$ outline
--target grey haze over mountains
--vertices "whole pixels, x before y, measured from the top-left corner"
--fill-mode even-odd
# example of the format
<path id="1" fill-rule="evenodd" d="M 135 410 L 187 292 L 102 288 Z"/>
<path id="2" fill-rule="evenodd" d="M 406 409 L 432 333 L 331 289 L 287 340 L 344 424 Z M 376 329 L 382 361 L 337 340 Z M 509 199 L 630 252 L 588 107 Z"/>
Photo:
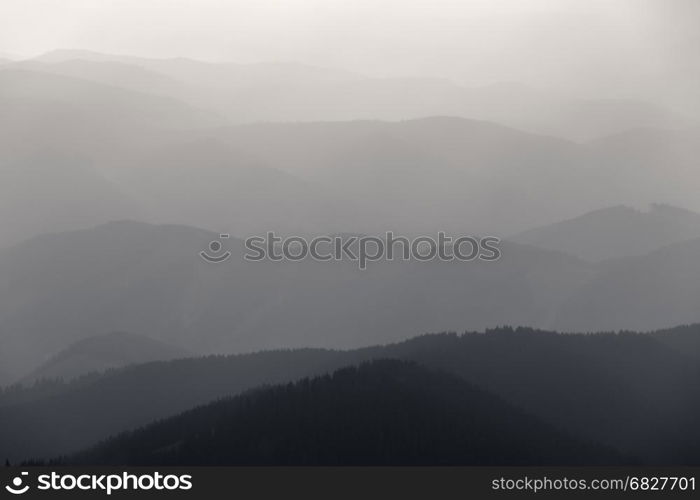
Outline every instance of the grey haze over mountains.
<path id="1" fill-rule="evenodd" d="M 666 205 L 653 204 L 647 211 L 621 206 L 610 207 L 585 214 L 575 218 L 539 228 L 532 229 L 509 238 L 513 241 L 559 251 L 593 262 L 616 258 L 646 254 L 670 244 L 700 237 L 700 214 Z"/>
<path id="2" fill-rule="evenodd" d="M 69 381 L 77 377 L 119 368 L 130 365 L 158 361 L 164 361 L 188 357 L 188 351 L 151 339 L 147 336 L 124 332 L 114 332 L 107 334 L 90 337 L 74 342 L 27 375 L 18 382 L 24 385 L 32 385 L 38 381 L 59 379 Z"/>
<path id="3" fill-rule="evenodd" d="M 199 354 L 244 352 L 287 347 L 349 348 L 394 341 L 433 330 L 481 329 L 502 324 L 556 327 L 564 331 L 594 331 L 636 328 L 642 330 L 700 321 L 698 303 L 700 276 L 694 263 L 700 256 L 699 239 L 680 242 L 643 256 L 624 257 L 595 264 L 559 252 L 503 241 L 501 259 L 496 262 L 373 262 L 367 271 L 358 270 L 353 262 L 248 262 L 243 259 L 243 241 L 234 239 L 226 244 L 233 255 L 227 262 L 212 266 L 197 255 L 217 234 L 187 226 L 160 226 L 124 221 L 78 231 L 44 235 L 0 251 L 0 340 L 3 346 L 0 365 L 19 379 L 72 343 L 111 331 L 143 332 L 153 339 Z"/>
<path id="4" fill-rule="evenodd" d="M 50 2 L 0 1 L 0 461 L 36 466 L 42 461 L 137 464 L 546 464 L 700 465 L 700 206 L 699 3 L 694 0 L 521 0 L 445 2 L 422 0 L 242 2 L 149 0 Z M 376 256 L 363 270 L 356 258 L 246 260 L 245 240 L 252 236 L 390 237 L 496 236 L 499 258 L 493 261 L 410 258 Z M 207 250 L 229 257 L 216 264 L 202 257 Z"/>
<path id="5" fill-rule="evenodd" d="M 295 64 L 273 63 L 261 64 L 208 63 L 182 58 L 164 60 L 103 54 L 77 50 L 57 50 L 27 61 L 16 63 L 18 67 L 120 86 L 136 91 L 173 97 L 203 109 L 215 110 L 235 123 L 263 121 L 339 121 L 372 119 L 403 120 L 436 115 L 449 115 L 496 122 L 537 133 L 582 141 L 601 137 L 632 128 L 649 127 L 680 129 L 699 125 L 698 116 L 687 116 L 654 103 L 620 98 L 596 99 L 581 98 L 510 82 L 470 88 L 444 79 L 418 78 L 375 78 L 343 71 Z"/>
<path id="6" fill-rule="evenodd" d="M 188 127 L 206 123 L 210 126 L 221 123 L 209 114 L 200 112 L 169 98 L 150 96 L 111 86 L 93 83 L 85 80 L 21 70 L 0 70 L 0 146 L 3 152 L 0 163 L 3 181 L 0 185 L 0 202 L 3 214 L 0 218 L 0 244 L 5 245 L 40 233 L 88 226 L 124 217 L 141 218 L 147 216 L 137 200 L 132 199 L 102 173 L 100 166 L 104 164 L 111 151 L 138 147 L 124 138 L 148 137 L 148 143 L 157 142 L 157 131 L 162 127 Z"/>
<path id="7" fill-rule="evenodd" d="M 115 331 L 133 332 L 193 353 L 228 353 L 280 347 L 358 347 L 438 330 L 482 329 L 508 323 L 580 331 L 626 328 L 645 330 L 699 320 L 694 260 L 700 231 L 696 165 L 700 152 L 700 130 L 695 121 L 653 103 L 570 96 L 511 83 L 472 88 L 439 79 L 373 78 L 345 71 L 290 64 L 236 64 L 113 56 L 87 52 L 57 51 L 32 60 L 9 62 L 0 67 L 0 174 L 0 341 L 0 375 L 5 381 L 24 377 L 84 341 Z M 309 235 L 342 233 L 432 235 L 441 229 L 453 234 L 516 235 L 502 244 L 503 258 L 496 263 L 378 262 L 365 274 L 349 263 L 246 263 L 242 258 L 242 237 L 271 231 Z M 205 264 L 196 254 L 221 232 L 231 233 L 232 259 L 220 267 Z"/>
<path id="8" fill-rule="evenodd" d="M 659 328 L 670 323 L 685 324 L 695 320 L 700 302 L 700 275 L 696 263 L 700 255 L 700 238 L 674 244 L 641 257 L 629 257 L 602 263 L 594 278 L 569 298 L 559 312 L 553 325 L 568 331 L 576 329 L 580 321 L 585 321 L 590 331 L 622 329 L 632 329 L 639 327 L 650 329 Z"/>
<path id="9" fill-rule="evenodd" d="M 496 263 L 378 261 L 368 271 L 360 271 L 353 262 L 245 262 L 242 241 L 234 239 L 228 243 L 233 256 L 222 265 L 210 265 L 197 255 L 217 234 L 185 226 L 157 226 L 132 222 L 115 222 L 92 229 L 41 236 L 0 251 L 0 337 L 3 347 L 0 364 L 19 378 L 73 342 L 112 331 L 137 332 L 196 353 L 227 353 L 286 347 L 358 347 L 381 341 L 393 341 L 434 329 L 462 329 L 463 325 L 524 324 L 547 324 L 559 305 L 592 270 L 587 264 L 563 254 L 507 244 L 503 246 L 503 258 Z"/>
<path id="10" fill-rule="evenodd" d="M 539 134 L 543 130 L 500 114 L 486 115 L 448 103 L 442 108 L 419 92 L 401 90 L 412 84 L 389 80 L 379 82 L 346 72 L 283 64 L 242 65 L 115 57 L 89 53 L 59 52 L 35 60 L 9 63 L 0 69 L 0 103 L 5 111 L 0 118 L 3 184 L 0 246 L 6 246 L 42 232 L 71 230 L 122 219 L 190 225 L 244 236 L 271 230 L 309 234 L 348 231 L 367 233 L 392 231 L 412 234 L 438 230 L 509 235 L 616 204 L 643 206 L 656 201 L 699 211 L 694 167 L 700 142 L 694 122 L 632 119 L 638 115 L 625 106 L 617 111 L 612 100 L 596 104 L 594 130 L 615 135 L 584 143 Z M 374 97 L 389 108 L 387 114 L 376 108 L 350 118 L 369 117 L 373 120 L 331 122 L 312 121 L 349 117 L 314 112 L 314 106 L 297 95 L 288 96 L 298 113 L 308 113 L 305 118 L 286 116 L 251 116 L 236 106 L 250 106 L 255 110 L 283 110 L 285 105 L 264 95 L 265 106 L 245 88 L 264 93 L 300 87 L 319 103 L 325 102 L 316 85 L 375 85 L 386 87 Z M 502 107 L 506 115 L 528 101 L 515 86 L 504 85 L 474 91 L 478 105 Z M 569 109 L 571 105 L 547 100 L 552 94 L 538 90 L 539 101 L 523 114 L 547 122 L 550 132 L 571 137 L 566 126 L 547 118 L 547 111 Z M 371 109 L 373 96 L 350 88 L 329 100 L 334 105 L 363 109 L 354 99 L 366 100 Z M 427 84 L 441 98 L 453 94 L 447 81 Z M 379 121 L 375 118 L 407 118 L 438 113 L 467 116 L 419 118 L 401 121 Z M 229 123 L 262 119 L 305 121 L 233 125 Z M 577 111 L 570 119 L 578 126 L 589 120 Z M 611 129 L 610 111 L 626 118 Z M 187 96 L 200 93 L 202 101 Z M 415 104 L 426 109 L 409 111 Z"/>

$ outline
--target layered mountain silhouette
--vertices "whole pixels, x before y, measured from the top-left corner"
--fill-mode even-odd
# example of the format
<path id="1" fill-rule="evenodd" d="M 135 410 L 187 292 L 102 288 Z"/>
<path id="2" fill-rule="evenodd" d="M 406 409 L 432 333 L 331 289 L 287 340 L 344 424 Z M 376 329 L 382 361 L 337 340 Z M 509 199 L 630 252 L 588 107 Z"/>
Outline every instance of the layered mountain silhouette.
<path id="1" fill-rule="evenodd" d="M 284 347 L 350 348 L 397 340 L 435 329 L 483 329 L 499 323 L 552 327 L 565 331 L 647 330 L 700 321 L 696 300 L 698 294 L 694 263 L 700 252 L 696 240 L 676 243 L 642 256 L 628 257 L 592 264 L 559 252 L 506 242 L 501 243 L 502 258 L 496 262 L 382 261 L 370 263 L 370 271 L 359 271 L 356 262 L 247 262 L 243 242 L 233 237 L 224 242 L 232 256 L 219 266 L 206 263 L 198 255 L 219 235 L 187 226 L 161 226 L 123 221 L 81 231 L 45 235 L 0 251 L 0 315 L 3 368 L 18 380 L 75 341 L 110 331 L 147 332 L 151 338 L 197 353 L 229 353 Z M 660 207 L 661 218 L 686 213 Z"/>
<path id="2" fill-rule="evenodd" d="M 508 239 L 516 242 L 528 244 L 573 255 L 585 260 L 595 262 L 615 258 L 644 255 L 667 245 L 700 237 L 700 214 L 666 205 L 653 204 L 647 212 L 623 206 L 617 206 L 599 210 L 568 220 L 551 225 L 526 231 Z"/>
<path id="3" fill-rule="evenodd" d="M 339 196 L 350 191 L 382 217 L 383 226 L 405 231 L 432 230 L 437 226 L 455 230 L 509 234 L 575 217 L 604 207 L 621 205 L 643 206 L 656 201 L 700 211 L 694 192 L 694 160 L 700 154 L 698 130 L 678 131 L 643 129 L 582 145 L 524 132 L 487 122 L 445 117 L 433 117 L 393 123 L 380 122 L 252 125 L 235 127 L 222 132 L 222 140 L 254 153 L 269 163 L 298 176 L 320 184 Z M 373 232 L 360 226 L 362 232 Z"/>
<path id="4" fill-rule="evenodd" d="M 149 150 L 141 157 L 112 170 L 112 179 L 130 198 L 137 200 L 152 219 L 168 223 L 188 224 L 212 229 L 221 228 L 235 228 L 238 235 L 262 233 L 268 231 L 292 231 L 304 234 L 337 224 L 351 225 L 350 218 L 369 218 L 370 214 L 359 209 L 351 200 L 333 196 L 314 183 L 282 170 L 239 147 L 233 146 L 215 138 L 197 137 L 182 140 Z"/>
<path id="5" fill-rule="evenodd" d="M 651 334 L 661 342 L 666 344 L 687 356 L 700 358 L 700 326 L 691 324 L 664 330 L 660 330 Z"/>
<path id="6" fill-rule="evenodd" d="M 184 58 L 154 59 L 104 54 L 85 51 L 59 50 L 14 65 L 34 70 L 121 85 L 132 90 L 170 96 L 197 106 L 222 113 L 235 123 L 266 121 L 343 121 L 367 119 L 399 120 L 445 114 L 496 122 L 537 133 L 585 141 L 633 128 L 652 127 L 677 129 L 697 125 L 693 119 L 651 103 L 630 99 L 581 99 L 546 89 L 542 90 L 516 83 L 508 82 L 479 87 L 467 86 L 436 78 L 374 78 L 338 70 L 286 63 L 260 64 L 206 63 Z"/>
<path id="7" fill-rule="evenodd" d="M 584 442 L 594 442 L 617 450 L 628 459 L 653 464 L 699 464 L 697 419 L 700 415 L 700 401 L 696 388 L 700 375 L 697 363 L 698 325 L 652 334 L 558 334 L 551 332 L 503 328 L 484 333 L 427 335 L 396 344 L 350 351 L 302 350 L 266 352 L 248 355 L 209 357 L 143 364 L 62 383 L 40 384 L 30 388 L 7 389 L 0 397 L 0 440 L 5 454 L 13 462 L 29 458 L 46 459 L 72 453 L 118 433 L 140 427 L 221 398 L 229 397 L 266 384 L 281 384 L 375 359 L 400 359 L 450 373 L 501 398 L 510 405 Z M 143 450 L 160 448 L 144 442 Z M 338 400 L 338 405 L 353 404 Z M 58 426 L 63 432 L 52 432 Z"/>
<path id="8" fill-rule="evenodd" d="M 116 82 L 96 82 L 88 79 L 23 69 L 12 64 L 3 66 L 0 72 L 0 81 L 3 87 L 2 105 L 5 110 L 2 119 L 2 130 L 10 129 L 9 124 L 14 124 L 15 128 L 6 132 L 14 135 L 24 134 L 25 139 L 49 130 L 55 130 L 60 135 L 69 132 L 84 133 L 96 138 L 122 133 L 141 131 L 150 127 L 177 129 L 220 126 L 224 123 L 214 112 L 204 111 L 167 96 L 156 95 L 120 87 Z M 38 127 L 38 130 L 26 130 L 27 126 Z"/>
<path id="9" fill-rule="evenodd" d="M 0 173 L 4 180 L 0 186 L 0 246 L 5 246 L 44 232 L 69 230 L 123 218 L 149 219 L 139 200 L 132 197 L 112 181 L 105 168 L 118 158 L 109 153 L 115 150 L 139 151 L 136 143 L 158 144 L 159 130 L 190 129 L 202 126 L 213 126 L 223 123 L 208 112 L 203 112 L 170 98 L 145 94 L 74 78 L 3 67 L 0 71 L 0 106 L 3 110 L 0 120 L 0 143 L 3 153 L 0 163 Z"/>
<path id="10" fill-rule="evenodd" d="M 647 330 L 700 321 L 696 300 L 698 294 L 694 263 L 700 252 L 696 239 L 671 244 L 648 254 L 590 263 L 562 253 L 503 241 L 498 262 L 451 262 L 385 261 L 371 262 L 369 271 L 359 271 L 356 262 L 247 262 L 243 242 L 233 237 L 224 242 L 232 257 L 218 266 L 204 262 L 199 255 L 219 235 L 189 226 L 157 225 L 123 221 L 86 230 L 45 235 L 0 251 L 0 282 L 1 366 L 17 380 L 75 341 L 111 331 L 146 332 L 151 338 L 197 353 L 228 353 L 284 347 L 350 348 L 401 339 L 435 329 L 483 329 L 499 323 L 517 324 L 568 331 Z M 693 229 L 694 214 L 660 206 L 647 215 L 620 208 L 624 222 L 641 217 L 639 226 L 627 229 L 628 237 L 614 235 L 606 217 L 593 214 L 584 218 L 602 221 L 591 225 L 590 236 L 608 234 L 631 253 L 640 248 L 627 243 L 641 237 L 645 246 L 663 245 L 665 235 L 681 238 L 683 231 L 661 221 L 676 220 L 675 227 Z M 659 230 L 655 236 L 642 230 L 650 224 Z M 561 223 L 560 230 L 569 235 L 569 223 Z M 558 242 L 554 226 L 550 242 Z M 620 232 L 629 226 L 619 222 Z"/>
<path id="11" fill-rule="evenodd" d="M 412 114 L 368 114 L 373 120 L 329 123 L 307 121 L 334 119 L 324 114 L 299 122 L 225 126 L 235 120 L 221 117 L 224 98 L 208 87 L 204 97 L 218 102 L 208 107 L 179 95 L 179 91 L 201 83 L 179 83 L 183 73 L 220 83 L 227 100 L 239 98 L 254 111 L 283 109 L 270 99 L 261 107 L 245 88 L 248 84 L 264 94 L 266 79 L 297 85 L 366 85 L 367 78 L 311 68 L 283 65 L 251 68 L 183 60 L 109 60 L 85 58 L 4 64 L 0 74 L 3 87 L 0 145 L 5 153 L 0 170 L 10 180 L 4 184 L 2 216 L 0 246 L 6 246 L 43 232 L 69 230 L 120 219 L 187 224 L 241 235 L 271 230 L 310 233 L 349 231 L 368 233 L 392 231 L 412 234 L 440 229 L 456 232 L 506 235 L 568 219 L 602 207 L 623 204 L 637 206 L 658 200 L 700 211 L 692 177 L 698 142 L 697 127 L 664 127 L 664 123 L 634 123 L 614 131 L 619 134 L 584 145 L 502 125 L 521 126 L 499 117 L 466 112 L 455 106 Z M 499 103 L 509 91 L 497 87 L 477 92 L 476 103 L 486 102 L 483 93 Z M 388 88 L 376 97 L 382 102 L 401 94 L 384 81 Z M 308 113 L 309 107 L 292 94 L 292 105 Z M 424 103 L 409 91 L 406 102 Z M 17 193 L 32 193 L 33 205 Z M 375 118 L 415 119 L 387 122 Z M 315 87 L 309 99 L 321 99 Z M 436 114 L 467 117 L 426 117 Z M 439 84 L 439 95 L 450 94 Z M 241 121 L 251 121 L 239 109 Z M 349 100 L 332 97 L 335 104 Z M 542 109 L 564 109 L 555 104 Z"/>
<path id="12" fill-rule="evenodd" d="M 697 197 L 700 115 L 691 118 L 662 104 L 683 102 L 694 88 L 661 95 L 662 81 L 644 81 L 637 96 L 656 95 L 657 102 L 616 98 L 588 99 L 512 82 L 475 87 L 437 78 L 379 78 L 333 69 L 286 63 L 240 64 L 108 55 L 82 51 L 57 51 L 29 60 L 0 62 L 0 459 L 94 464 L 483 465 L 700 464 L 700 307 L 700 202 Z M 450 236 L 512 236 L 499 243 L 501 258 L 494 262 L 424 262 L 381 259 L 362 271 L 354 261 L 246 262 L 243 239 L 271 231 L 281 236 L 355 235 Z M 216 266 L 199 255 L 219 239 L 228 258 Z"/>
<path id="13" fill-rule="evenodd" d="M 279 384 L 328 372 L 349 364 L 346 353 L 322 350 L 303 349 L 291 351 L 274 351 L 234 356 L 213 356 L 142 364 L 77 378 L 68 382 L 56 381 L 42 381 L 30 387 L 10 386 L 0 394 L 0 440 L 3 452 L 13 463 L 29 457 L 47 458 L 78 451 L 112 435 L 162 419 L 223 397 L 230 396 L 265 384 Z M 365 359 L 354 355 L 352 359 Z"/>
<path id="14" fill-rule="evenodd" d="M 249 392 L 231 399 L 219 401 L 114 438 L 89 450 L 67 458 L 63 463 L 128 465 L 500 465 L 603 464 L 620 463 L 623 459 L 612 450 L 580 441 L 524 413 L 493 396 L 452 375 L 431 371 L 417 365 L 400 361 L 382 360 L 336 371 L 330 375 Z"/>
<path id="15" fill-rule="evenodd" d="M 246 261 L 243 242 L 233 237 L 224 242 L 231 258 L 217 266 L 206 262 L 198 255 L 219 235 L 187 226 L 160 226 L 123 221 L 80 231 L 44 235 L 0 252 L 0 307 L 1 341 L 0 364 L 20 378 L 74 341 L 110 331 L 146 332 L 149 337 L 198 353 L 228 353 L 284 347 L 361 347 L 379 342 L 396 341 L 437 328 L 454 330 L 464 324 L 479 330 L 498 323 L 544 325 L 556 312 L 559 306 L 592 271 L 589 264 L 562 254 L 503 242 L 501 259 L 495 262 L 430 262 L 386 260 L 371 263 L 368 271 L 359 270 L 357 261 L 323 262 L 308 260 L 298 262 Z"/>
<path id="16" fill-rule="evenodd" d="M 0 140 L 6 148 L 0 161 L 0 171 L 4 180 L 0 187 L 0 248 L 43 233 L 69 230 L 89 226 L 120 217 L 139 218 L 146 215 L 137 202 L 124 193 L 100 172 L 95 171 L 90 158 L 78 153 L 67 153 L 62 148 L 34 145 L 14 147 L 5 141 L 6 136 Z M 30 192 L 31 201 L 27 201 Z"/>
<path id="17" fill-rule="evenodd" d="M 134 364 L 188 357 L 188 352 L 183 349 L 158 341 L 151 339 L 147 336 L 124 332 L 113 332 L 113 333 L 87 338 L 73 343 L 52 357 L 20 381 L 24 385 L 30 385 L 38 381 L 55 379 L 68 380 L 79 376 Z"/>
<path id="18" fill-rule="evenodd" d="M 670 245 L 644 256 L 624 258 L 602 263 L 594 277 L 570 297 L 560 309 L 553 323 L 557 328 L 569 331 L 580 330 L 580 321 L 586 321 L 588 330 L 643 329 L 662 329 L 672 321 L 679 323 L 695 323 L 698 317 L 698 298 L 700 294 L 700 271 L 696 263 L 700 254 L 700 238 Z"/>

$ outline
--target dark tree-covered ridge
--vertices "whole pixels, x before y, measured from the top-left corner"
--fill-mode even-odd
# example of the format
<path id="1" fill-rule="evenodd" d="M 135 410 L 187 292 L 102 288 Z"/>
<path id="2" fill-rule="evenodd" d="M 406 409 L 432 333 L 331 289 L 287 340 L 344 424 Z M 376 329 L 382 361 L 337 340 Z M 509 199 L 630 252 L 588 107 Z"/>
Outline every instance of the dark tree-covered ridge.
<path id="1" fill-rule="evenodd" d="M 230 399 L 221 400 L 109 440 L 88 451 L 66 459 L 66 463 L 152 465 L 494 465 L 598 464 L 619 463 L 621 458 L 609 449 L 580 441 L 541 422 L 495 397 L 450 374 L 433 371 L 412 363 L 394 360 L 380 360 L 338 370 L 332 374 L 252 391 Z"/>

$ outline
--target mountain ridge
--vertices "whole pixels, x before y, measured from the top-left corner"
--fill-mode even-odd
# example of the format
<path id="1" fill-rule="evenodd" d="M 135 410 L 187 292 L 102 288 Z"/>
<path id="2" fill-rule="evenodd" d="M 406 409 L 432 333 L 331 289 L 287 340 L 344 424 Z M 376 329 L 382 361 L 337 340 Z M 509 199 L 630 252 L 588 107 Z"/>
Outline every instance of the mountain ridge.
<path id="1" fill-rule="evenodd" d="M 624 205 L 619 205 L 597 210 L 553 224 L 531 229 L 508 238 L 513 241 L 559 251 L 570 254 L 591 262 L 598 262 L 616 258 L 645 255 L 668 245 L 700 237 L 700 214 L 681 208 L 665 204 L 651 204 L 648 210 L 640 210 Z"/>
<path id="2" fill-rule="evenodd" d="M 59 462 L 64 464 L 197 465 L 507 465 L 525 464 L 530 465 L 620 463 L 623 459 L 612 450 L 580 441 L 510 406 L 498 398 L 451 375 L 428 370 L 416 364 L 392 360 L 375 360 L 319 377 L 303 379 L 295 383 L 250 391 L 234 398 L 221 400 L 114 438 Z"/>

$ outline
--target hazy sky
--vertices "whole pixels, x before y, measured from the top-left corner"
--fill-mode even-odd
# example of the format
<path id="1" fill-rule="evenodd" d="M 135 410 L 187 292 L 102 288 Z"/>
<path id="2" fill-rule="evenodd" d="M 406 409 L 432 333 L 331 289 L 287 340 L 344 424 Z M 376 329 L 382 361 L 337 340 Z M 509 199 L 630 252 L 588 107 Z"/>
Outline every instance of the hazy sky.
<path id="1" fill-rule="evenodd" d="M 667 62 L 668 55 L 686 51 L 697 55 L 700 2 L 691 0 L 295 0 L 1 0 L 0 5 L 0 53 L 27 57 L 58 48 L 81 48 L 104 52 L 157 56 L 182 56 L 202 59 L 244 62 L 282 60 L 338 67 L 376 75 L 420 75 L 443 76 L 474 83 L 508 80 L 556 83 L 558 79 L 569 80 L 579 77 L 624 80 L 626 73 L 636 75 L 655 72 Z"/>

